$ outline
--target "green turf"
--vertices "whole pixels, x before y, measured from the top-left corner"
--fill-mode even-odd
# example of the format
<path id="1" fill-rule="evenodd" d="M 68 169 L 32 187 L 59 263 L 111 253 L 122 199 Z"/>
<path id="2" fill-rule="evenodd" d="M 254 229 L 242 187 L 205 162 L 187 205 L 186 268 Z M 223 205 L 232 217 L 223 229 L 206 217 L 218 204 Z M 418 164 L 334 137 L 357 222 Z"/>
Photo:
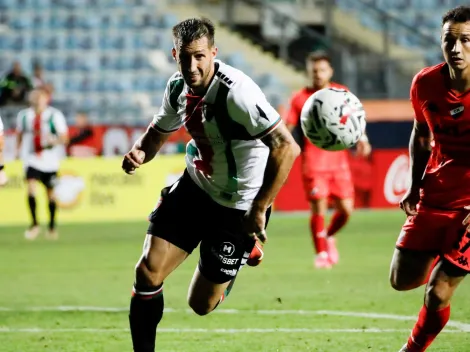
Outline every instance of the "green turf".
<path id="1" fill-rule="evenodd" d="M 388 285 L 389 264 L 395 240 L 404 217 L 400 212 L 364 212 L 355 213 L 350 224 L 338 237 L 341 260 L 338 266 L 328 271 L 317 271 L 312 268 L 312 251 L 306 216 L 287 217 L 274 215 L 269 228 L 269 243 L 266 247 L 266 256 L 261 266 L 242 270 L 230 297 L 219 308 L 238 310 L 231 314 L 218 312 L 202 318 L 187 312 L 186 293 L 198 256 L 198 251 L 165 282 L 165 300 L 167 306 L 176 310 L 165 315 L 161 325 L 166 331 L 159 334 L 157 351 L 179 352 L 312 351 L 352 352 L 359 351 L 398 351 L 406 339 L 414 321 L 320 314 L 314 311 L 330 311 L 392 314 L 405 316 L 416 315 L 422 304 L 423 288 L 405 293 L 394 292 Z M 41 238 L 33 242 L 26 242 L 22 236 L 23 229 L 18 227 L 0 227 L 0 306 L 11 310 L 0 312 L 0 352 L 67 351 L 76 352 L 131 351 L 126 309 L 128 305 L 133 279 L 133 268 L 140 253 L 147 223 L 64 225 L 60 227 L 60 241 L 49 242 Z M 470 351 L 470 334 L 459 332 L 450 326 L 428 351 Z M 470 309 L 467 303 L 470 289 L 465 282 L 457 292 L 453 302 L 452 321 L 469 322 Z M 29 307 L 54 307 L 58 306 L 85 306 L 122 308 L 116 312 L 96 312 L 30 311 Z M 319 329 L 315 331 L 293 332 L 262 332 L 214 333 L 214 329 Z M 305 310 L 309 314 L 260 314 L 254 310 Z M 399 331 L 357 332 L 320 331 L 324 329 L 390 329 Z M 208 329 L 200 332 L 184 332 L 168 329 Z M 31 328 L 44 329 L 38 332 L 14 331 Z"/>

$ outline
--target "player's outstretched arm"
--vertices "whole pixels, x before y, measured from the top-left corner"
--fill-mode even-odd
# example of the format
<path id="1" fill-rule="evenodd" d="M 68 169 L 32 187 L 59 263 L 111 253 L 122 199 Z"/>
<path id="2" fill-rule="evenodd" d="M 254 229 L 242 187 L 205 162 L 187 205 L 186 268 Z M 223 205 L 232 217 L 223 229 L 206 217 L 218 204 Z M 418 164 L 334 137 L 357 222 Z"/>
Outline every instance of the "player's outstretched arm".
<path id="1" fill-rule="evenodd" d="M 129 174 L 134 174 L 136 169 L 142 165 L 152 160 L 163 145 L 166 142 L 170 135 L 169 133 L 162 133 L 151 126 L 149 126 L 144 134 L 137 140 L 132 148 L 124 157 L 122 167 L 125 172 Z"/>
<path id="2" fill-rule="evenodd" d="M 284 123 L 281 123 L 273 132 L 262 138 L 262 142 L 269 147 L 270 151 L 264 175 L 263 183 L 254 201 L 254 206 L 262 209 L 266 209 L 271 205 L 280 189 L 286 180 L 294 162 L 296 157 L 300 154 L 300 148 L 295 141 Z"/>

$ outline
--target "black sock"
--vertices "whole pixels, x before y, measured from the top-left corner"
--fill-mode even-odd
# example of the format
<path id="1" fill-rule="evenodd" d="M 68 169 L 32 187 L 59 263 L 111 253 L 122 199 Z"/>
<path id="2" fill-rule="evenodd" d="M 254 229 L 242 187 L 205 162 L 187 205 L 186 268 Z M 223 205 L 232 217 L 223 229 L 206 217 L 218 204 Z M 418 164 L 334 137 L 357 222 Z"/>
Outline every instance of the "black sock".
<path id="1" fill-rule="evenodd" d="M 55 200 L 49 200 L 49 210 L 50 216 L 49 229 L 52 230 L 55 228 L 55 218 L 56 208 L 56 204 Z"/>
<path id="2" fill-rule="evenodd" d="M 36 201 L 35 196 L 31 195 L 28 195 L 28 202 L 31 215 L 32 219 L 32 226 L 37 226 L 38 224 L 36 214 Z"/>
<path id="3" fill-rule="evenodd" d="M 156 329 L 163 316 L 164 303 L 163 294 L 163 284 L 155 287 L 141 287 L 137 288 L 135 284 L 131 300 L 129 317 L 130 327 L 133 344 L 134 352 L 154 352 L 155 350 Z"/>

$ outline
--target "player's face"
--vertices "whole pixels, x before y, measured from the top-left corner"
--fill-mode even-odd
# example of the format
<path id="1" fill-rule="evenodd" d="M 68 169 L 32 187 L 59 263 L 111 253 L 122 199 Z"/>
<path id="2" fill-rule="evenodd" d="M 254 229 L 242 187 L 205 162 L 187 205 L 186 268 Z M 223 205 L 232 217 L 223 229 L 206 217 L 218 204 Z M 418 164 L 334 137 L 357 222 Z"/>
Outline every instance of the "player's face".
<path id="1" fill-rule="evenodd" d="M 48 105 L 49 100 L 49 96 L 45 91 L 41 90 L 33 90 L 30 94 L 29 98 L 31 106 L 34 108 L 39 109 L 43 109 L 47 107 Z"/>
<path id="2" fill-rule="evenodd" d="M 320 60 L 316 61 L 309 61 L 307 64 L 307 72 L 310 82 L 312 82 L 314 87 L 318 89 L 326 88 L 330 82 L 333 75 L 333 69 L 330 64 L 327 60 Z"/>
<path id="3" fill-rule="evenodd" d="M 448 22 L 443 25 L 441 37 L 441 46 L 445 60 L 452 69 L 461 71 L 470 66 L 470 22 L 460 23 Z"/>
<path id="4" fill-rule="evenodd" d="M 207 37 L 203 37 L 188 44 L 177 45 L 172 51 L 173 56 L 178 64 L 178 67 L 186 83 L 193 91 L 197 91 L 206 88 L 209 84 L 214 71 L 214 62 L 217 52 L 217 48 L 214 46 L 210 46 Z"/>

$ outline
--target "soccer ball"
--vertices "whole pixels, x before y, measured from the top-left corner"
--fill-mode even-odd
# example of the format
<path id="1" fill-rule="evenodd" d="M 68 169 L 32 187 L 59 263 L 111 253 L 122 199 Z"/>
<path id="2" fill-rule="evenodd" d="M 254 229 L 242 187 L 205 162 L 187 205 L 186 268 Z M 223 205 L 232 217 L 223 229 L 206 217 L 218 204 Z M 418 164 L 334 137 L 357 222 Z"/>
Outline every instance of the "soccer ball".
<path id="1" fill-rule="evenodd" d="M 311 95 L 304 104 L 301 114 L 301 125 L 304 135 L 315 145 L 320 148 L 331 151 L 337 151 L 347 149 L 352 147 L 358 142 L 364 131 L 366 125 L 365 112 L 362 104 L 356 96 L 347 90 L 335 88 L 326 88 L 318 91 Z"/>

